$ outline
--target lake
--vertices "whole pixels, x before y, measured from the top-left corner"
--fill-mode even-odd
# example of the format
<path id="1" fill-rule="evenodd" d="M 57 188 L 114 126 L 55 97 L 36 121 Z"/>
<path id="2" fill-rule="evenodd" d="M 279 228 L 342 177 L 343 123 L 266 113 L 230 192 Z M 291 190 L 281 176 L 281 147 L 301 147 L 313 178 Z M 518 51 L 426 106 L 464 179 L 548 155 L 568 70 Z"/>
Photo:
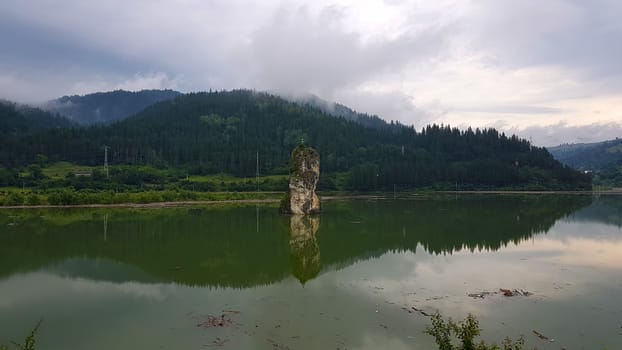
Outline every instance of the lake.
<path id="1" fill-rule="evenodd" d="M 434 312 L 458 320 L 472 313 L 481 322 L 483 340 L 499 342 L 506 336 L 515 338 L 522 334 L 528 346 L 543 349 L 622 349 L 622 196 L 502 195 L 452 195 L 375 200 L 324 201 L 322 215 L 315 217 L 280 216 L 275 205 L 212 206 L 157 209 L 78 209 L 0 210 L 0 345 L 22 340 L 41 319 L 36 349 L 377 349 L 436 349 L 433 337 L 423 333 Z M 515 296 L 504 296 L 503 288 Z"/>

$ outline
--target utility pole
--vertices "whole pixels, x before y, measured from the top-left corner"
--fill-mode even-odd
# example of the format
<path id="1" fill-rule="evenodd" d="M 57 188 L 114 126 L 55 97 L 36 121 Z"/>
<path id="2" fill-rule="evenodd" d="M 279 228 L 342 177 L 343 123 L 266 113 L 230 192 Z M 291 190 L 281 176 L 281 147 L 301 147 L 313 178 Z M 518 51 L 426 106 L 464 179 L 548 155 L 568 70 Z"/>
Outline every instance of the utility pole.
<path id="1" fill-rule="evenodd" d="M 105 155 L 104 160 L 104 171 L 105 169 L 107 180 L 109 177 L 108 160 L 108 152 L 109 146 L 105 145 L 104 146 Z"/>
<path id="2" fill-rule="evenodd" d="M 256 157 L 256 178 L 257 192 L 259 192 L 259 157 L 258 152 L 257 150 Z"/>

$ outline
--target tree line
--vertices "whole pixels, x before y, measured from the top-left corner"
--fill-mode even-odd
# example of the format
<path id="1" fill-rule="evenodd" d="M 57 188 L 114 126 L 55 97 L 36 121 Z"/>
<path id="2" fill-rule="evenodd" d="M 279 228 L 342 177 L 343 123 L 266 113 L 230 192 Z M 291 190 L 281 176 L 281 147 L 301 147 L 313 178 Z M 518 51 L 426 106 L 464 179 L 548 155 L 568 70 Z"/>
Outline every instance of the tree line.
<path id="1" fill-rule="evenodd" d="M 588 189 L 591 185 L 590 177 L 557 162 L 546 149 L 532 146 L 528 141 L 490 129 L 461 130 L 445 125 L 430 125 L 417 132 L 413 127 L 393 122 L 371 128 L 309 105 L 297 104 L 269 94 L 246 90 L 183 94 L 175 99 L 154 104 L 130 118 L 107 125 L 84 127 L 71 126 L 50 128 L 45 131 L 27 132 L 0 140 L 0 182 L 3 171 L 6 178 L 25 169 L 44 157 L 47 162 L 64 161 L 85 165 L 101 165 L 104 161 L 104 146 L 109 147 L 108 162 L 112 165 L 138 165 L 161 169 L 175 169 L 184 174 L 197 175 L 225 173 L 240 177 L 256 176 L 258 157 L 260 175 L 287 174 L 290 151 L 301 142 L 317 149 L 321 156 L 321 187 L 329 189 L 345 188 L 355 190 L 387 190 L 397 184 L 404 187 L 474 188 Z"/>

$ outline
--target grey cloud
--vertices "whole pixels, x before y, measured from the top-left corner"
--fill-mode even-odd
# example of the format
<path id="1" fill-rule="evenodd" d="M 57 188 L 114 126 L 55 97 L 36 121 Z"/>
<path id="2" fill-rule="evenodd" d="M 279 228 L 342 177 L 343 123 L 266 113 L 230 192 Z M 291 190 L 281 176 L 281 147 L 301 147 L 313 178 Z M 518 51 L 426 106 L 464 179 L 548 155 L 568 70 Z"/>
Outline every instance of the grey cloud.
<path id="1" fill-rule="evenodd" d="M 557 108 L 547 107 L 531 106 L 527 105 L 523 106 L 517 105 L 498 105 L 496 106 L 466 107 L 457 107 L 451 108 L 447 111 L 470 112 L 488 113 L 511 114 L 558 114 L 562 112 L 562 110 Z"/>
<path id="2" fill-rule="evenodd" d="M 315 93 L 330 98 L 336 90 L 351 87 L 375 77 L 398 71 L 411 62 L 429 59 L 441 52 L 446 42 L 446 27 L 431 28 L 421 33 L 406 33 L 391 40 L 364 42 L 359 34 L 345 31 L 341 22 L 344 10 L 328 7 L 316 18 L 303 6 L 295 8 L 281 8 L 271 20 L 254 33 L 248 45 L 240 48 L 238 64 L 248 66 L 251 74 L 250 83 L 254 86 L 289 92 Z"/>
<path id="3" fill-rule="evenodd" d="M 355 7 L 323 6 L 315 2 L 307 8 L 298 2 L 228 0 L 167 2 L 109 0 L 100 2 L 69 0 L 58 2 L 38 0 L 29 1 L 2 0 L 0 6 L 0 97 L 28 101 L 51 98 L 70 93 L 84 93 L 117 87 L 168 87 L 186 91 L 239 88 L 252 88 L 290 94 L 312 93 L 347 105 L 359 111 L 419 127 L 442 118 L 444 113 L 467 112 L 515 114 L 512 125 L 521 125 L 521 115 L 560 114 L 559 110 L 547 106 L 582 95 L 593 97 L 618 95 L 622 88 L 622 45 L 618 44 L 622 31 L 618 18 L 622 10 L 622 2 L 615 0 L 576 1 L 572 0 L 526 1 L 483 0 L 476 2 L 412 2 L 397 0 L 384 0 L 386 5 L 403 10 L 404 25 L 391 37 L 350 31 L 346 25 L 352 14 L 358 14 Z M 484 65 L 511 75 L 520 75 L 522 69 L 554 66 L 557 72 L 568 72 L 568 83 L 540 91 L 537 86 L 524 95 L 512 96 L 511 105 L 500 105 L 501 101 L 487 100 L 485 105 L 459 100 L 467 107 L 444 105 L 441 97 L 432 95 L 417 99 L 426 105 L 425 110 L 412 103 L 418 91 L 406 91 L 407 79 L 436 82 L 437 62 L 460 64 L 461 57 L 474 58 Z M 547 128 L 519 131 L 531 133 L 540 144 L 578 140 L 580 129 L 560 124 L 552 135 Z M 619 128 L 587 127 L 586 136 L 610 135 Z"/>
<path id="4" fill-rule="evenodd" d="M 220 8 L 223 4 L 201 3 L 195 9 L 177 4 L 164 4 L 155 7 L 150 1 L 121 2 L 114 0 L 99 2 L 66 1 L 61 3 L 35 1 L 25 2 L 8 0 L 0 4 L 0 38 L 3 44 L 0 48 L 0 86 L 3 96 L 24 101 L 47 99 L 69 93 L 87 93 L 99 89 L 118 86 L 138 76 L 162 74 L 179 82 L 181 90 L 204 90 L 219 82 L 223 72 L 227 69 L 224 47 L 232 37 L 228 31 L 234 26 L 229 23 Z M 13 89 L 8 84 L 15 84 L 19 88 Z M 83 91 L 71 91 L 79 86 Z M 242 23 L 237 28 L 245 27 Z"/>
<path id="5" fill-rule="evenodd" d="M 609 75 L 622 75 L 622 46 L 618 44 L 622 35 L 622 27 L 619 21 L 619 15 L 622 11 L 622 2 L 609 0 L 582 1 L 562 0 L 538 1 L 539 0 L 510 1 L 484 0 L 478 4 L 477 12 L 464 19 L 463 29 L 473 34 L 471 46 L 494 53 L 494 63 L 502 66 L 517 67 L 545 65 L 564 66 L 581 70 L 589 78 L 603 78 Z"/>
<path id="6" fill-rule="evenodd" d="M 383 93 L 378 92 L 344 91 L 339 93 L 336 97 L 339 103 L 350 106 L 356 106 L 356 109 L 360 112 L 378 116 L 387 121 L 393 120 L 398 121 L 406 125 L 412 125 L 415 120 L 416 122 L 414 126 L 419 128 L 429 123 L 436 118 L 430 113 L 415 106 L 412 101 L 412 97 L 397 91 Z"/>
<path id="7" fill-rule="evenodd" d="M 583 126 L 573 126 L 567 125 L 564 121 L 557 124 L 548 126 L 533 126 L 523 129 L 510 128 L 506 129 L 506 133 L 515 134 L 526 139 L 531 139 L 533 143 L 539 146 L 551 147 L 566 143 L 588 143 L 614 139 L 622 135 L 622 123 L 595 123 Z"/>
<path id="8" fill-rule="evenodd" d="M 64 32 L 39 25 L 0 15 L 0 40 L 3 44 L 0 50 L 3 58 L 0 67 L 7 69 L 14 67 L 21 66 L 23 70 L 38 70 L 67 72 L 71 71 L 82 74 L 89 71 L 98 71 L 104 73 L 114 73 L 119 74 L 132 73 L 139 69 L 148 69 L 153 68 L 142 62 L 137 62 L 121 57 L 113 52 L 97 49 L 86 45 Z"/>

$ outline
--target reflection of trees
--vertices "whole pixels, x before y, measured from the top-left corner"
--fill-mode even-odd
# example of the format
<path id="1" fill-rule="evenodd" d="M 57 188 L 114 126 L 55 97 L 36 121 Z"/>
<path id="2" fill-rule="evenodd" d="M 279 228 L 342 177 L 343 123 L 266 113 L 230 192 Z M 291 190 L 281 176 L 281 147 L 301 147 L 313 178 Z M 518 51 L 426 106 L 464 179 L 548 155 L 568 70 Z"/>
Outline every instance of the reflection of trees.
<path id="1" fill-rule="evenodd" d="M 0 232 L 0 277 L 20 271 L 30 271 L 76 257 L 103 258 L 132 265 L 142 270 L 157 280 L 176 282 L 191 285 L 205 285 L 229 287 L 246 287 L 272 283 L 289 275 L 289 264 L 288 229 L 274 208 L 260 208 L 261 231 L 257 232 L 256 212 L 255 207 L 204 209 L 130 210 L 78 210 L 69 212 L 37 211 L 19 213 L 18 224 Z M 106 240 L 104 239 L 102 222 L 108 212 Z M 7 227 L 4 221 L 11 218 L 0 215 L 0 226 Z"/>
<path id="2" fill-rule="evenodd" d="M 553 195 L 531 196 L 473 196 L 442 200 L 359 202 L 340 205 L 337 211 L 341 219 L 331 218 L 332 213 L 327 211 L 323 216 L 323 222 L 319 237 L 322 259 L 325 266 L 332 264 L 340 265 L 349 264 L 354 260 L 363 259 L 381 255 L 388 251 L 415 251 L 419 247 L 432 254 L 449 254 L 462 250 L 497 250 L 512 243 L 516 244 L 531 238 L 534 234 L 547 232 L 556 221 L 591 203 L 590 196 L 565 196 Z M 343 244 L 344 240 L 352 244 Z"/>
<path id="3" fill-rule="evenodd" d="M 604 195 L 594 200 L 593 204 L 588 207 L 582 209 L 573 214 L 573 218 L 578 221 L 597 222 L 622 227 L 622 196 L 616 195 Z"/>
<path id="4" fill-rule="evenodd" d="M 290 261 L 292 273 L 303 285 L 308 281 L 316 277 L 319 273 L 321 269 L 320 253 L 319 246 L 316 235 L 320 225 L 320 216 L 296 215 L 290 216 Z"/>
<path id="5" fill-rule="evenodd" d="M 418 246 L 433 254 L 450 254 L 458 250 L 492 250 L 530 238 L 533 234 L 546 232 L 559 219 L 589 204 L 590 196 L 470 196 L 430 200 L 369 202 L 365 201 L 327 202 L 319 231 L 319 218 L 299 221 L 278 215 L 275 208 L 260 208 L 258 233 L 255 207 L 198 209 L 134 210 L 101 210 L 0 212 L 0 278 L 19 272 L 32 271 L 77 257 L 88 259 L 103 258 L 129 265 L 146 273 L 151 280 L 170 281 L 184 284 L 235 287 L 246 287 L 272 283 L 293 274 L 303 283 L 317 276 L 322 268 L 335 268 L 348 265 L 355 261 L 381 255 L 388 251 L 415 251 Z M 89 278 L 99 278 L 104 275 L 74 267 L 71 274 Z M 104 240 L 103 222 L 107 213 L 106 236 Z"/>

